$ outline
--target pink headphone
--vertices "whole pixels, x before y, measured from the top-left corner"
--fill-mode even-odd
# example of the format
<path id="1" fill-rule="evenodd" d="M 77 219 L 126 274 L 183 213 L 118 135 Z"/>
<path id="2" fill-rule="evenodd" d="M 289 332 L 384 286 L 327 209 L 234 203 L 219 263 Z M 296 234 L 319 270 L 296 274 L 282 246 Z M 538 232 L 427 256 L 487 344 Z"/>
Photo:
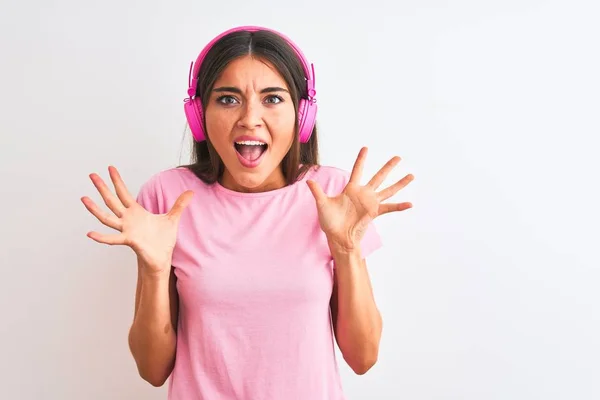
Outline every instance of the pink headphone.
<path id="1" fill-rule="evenodd" d="M 264 30 L 276 33 L 288 42 L 289 45 L 294 49 L 302 64 L 306 79 L 308 98 L 299 100 L 298 110 L 299 140 L 302 144 L 308 142 L 313 130 L 316 118 L 317 108 L 316 99 L 314 66 L 308 62 L 301 50 L 286 36 L 274 30 L 257 26 L 242 26 L 233 28 L 222 33 L 213 39 L 202 51 L 195 62 L 190 65 L 188 97 L 184 99 L 184 109 L 186 117 L 195 140 L 200 142 L 206 140 L 206 134 L 204 131 L 202 121 L 203 112 L 200 98 L 195 96 L 197 88 L 199 71 L 206 54 L 215 43 L 224 36 L 230 33 L 240 31 L 255 31 Z"/>

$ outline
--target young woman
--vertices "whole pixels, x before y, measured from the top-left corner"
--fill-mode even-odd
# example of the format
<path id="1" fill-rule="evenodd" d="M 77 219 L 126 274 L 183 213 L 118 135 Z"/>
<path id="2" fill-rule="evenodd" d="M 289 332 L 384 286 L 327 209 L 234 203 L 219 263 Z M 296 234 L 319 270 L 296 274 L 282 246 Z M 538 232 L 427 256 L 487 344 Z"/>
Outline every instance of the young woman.
<path id="1" fill-rule="evenodd" d="M 130 246 L 138 257 L 138 276 L 134 316 L 128 342 L 142 379 L 160 387 L 170 376 L 169 399 L 310 400 L 344 400 L 334 349 L 335 338 L 345 361 L 358 374 L 364 374 L 377 361 L 382 321 L 372 294 L 365 258 L 382 244 L 372 222 L 378 215 L 412 208 L 411 203 L 383 203 L 414 179 L 410 174 L 388 188 L 378 188 L 400 157 L 391 158 L 367 184 L 360 184 L 367 148 L 361 148 L 351 173 L 318 164 L 314 70 L 297 47 L 285 36 L 270 29 L 246 26 L 225 31 L 208 44 L 195 62 L 184 110 L 195 140 L 193 164 L 161 171 L 145 182 L 135 198 L 131 195 L 115 167 L 108 167 L 115 195 L 96 173 L 89 176 L 112 213 L 104 212 L 86 196 L 81 199 L 88 210 L 105 225 L 119 232 L 108 235 L 92 232 L 87 235 L 101 244 Z"/>

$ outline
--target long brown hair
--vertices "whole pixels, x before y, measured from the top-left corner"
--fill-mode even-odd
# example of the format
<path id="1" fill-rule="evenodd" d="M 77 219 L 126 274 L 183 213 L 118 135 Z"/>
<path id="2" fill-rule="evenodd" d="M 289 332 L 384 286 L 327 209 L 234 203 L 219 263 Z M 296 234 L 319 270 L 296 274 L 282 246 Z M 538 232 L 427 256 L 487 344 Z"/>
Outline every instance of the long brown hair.
<path id="1" fill-rule="evenodd" d="M 237 58 L 249 55 L 256 58 L 267 61 L 272 64 L 283 78 L 288 86 L 296 114 L 298 116 L 298 105 L 300 98 L 307 98 L 306 82 L 303 67 L 294 50 L 285 40 L 275 33 L 264 30 L 258 31 L 241 31 L 230 33 L 219 40 L 208 52 L 199 71 L 196 96 L 200 98 L 203 109 L 206 108 L 214 84 L 227 65 Z M 308 143 L 300 143 L 298 139 L 299 124 L 296 117 L 293 142 L 290 149 L 283 159 L 281 165 L 283 174 L 288 185 L 295 183 L 309 168 L 319 165 L 317 130 L 316 123 Z M 210 184 L 215 182 L 221 178 L 224 171 L 224 163 L 206 135 L 206 140 L 201 142 L 194 141 L 191 164 L 181 166 L 189 169 L 204 182 Z M 206 133 L 206 124 L 203 117 L 202 125 Z"/>

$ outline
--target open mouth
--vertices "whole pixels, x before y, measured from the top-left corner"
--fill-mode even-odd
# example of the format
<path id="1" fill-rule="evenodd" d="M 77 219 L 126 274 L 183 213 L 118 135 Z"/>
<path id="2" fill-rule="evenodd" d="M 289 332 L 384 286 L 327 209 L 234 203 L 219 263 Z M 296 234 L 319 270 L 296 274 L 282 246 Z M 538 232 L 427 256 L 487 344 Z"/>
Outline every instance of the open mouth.
<path id="1" fill-rule="evenodd" d="M 241 157 L 249 162 L 253 162 L 259 159 L 267 149 L 268 145 L 266 143 L 258 141 L 245 140 L 243 141 L 236 141 L 234 144 L 236 150 Z"/>

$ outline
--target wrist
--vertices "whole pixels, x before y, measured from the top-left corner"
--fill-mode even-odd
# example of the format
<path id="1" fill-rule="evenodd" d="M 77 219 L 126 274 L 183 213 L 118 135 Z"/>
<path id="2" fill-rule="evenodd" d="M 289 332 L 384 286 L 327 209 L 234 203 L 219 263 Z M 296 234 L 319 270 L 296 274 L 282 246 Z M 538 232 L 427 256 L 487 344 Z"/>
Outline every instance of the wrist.
<path id="1" fill-rule="evenodd" d="M 356 241 L 351 239 L 351 235 L 338 235 L 326 234 L 327 243 L 329 247 L 332 252 L 349 253 L 353 252 L 360 247 L 360 243 L 356 243 Z"/>
<path id="2" fill-rule="evenodd" d="M 355 271 L 363 265 L 362 260 L 363 258 L 361 254 L 360 248 L 356 248 L 351 250 L 345 249 L 332 249 L 331 254 L 335 267 L 340 274 L 344 271 Z M 341 277 L 343 275 L 338 275 Z"/>
<path id="3" fill-rule="evenodd" d="M 168 269 L 164 269 L 166 270 L 158 272 L 156 271 L 150 271 L 143 268 L 142 267 L 141 275 L 142 279 L 146 281 L 153 281 L 157 282 L 164 281 L 168 281 L 170 277 L 170 270 Z"/>
<path id="4" fill-rule="evenodd" d="M 140 269 L 140 273 L 143 279 L 153 281 L 157 281 L 168 280 L 170 276 L 171 268 L 170 263 L 160 264 L 150 263 L 140 260 L 138 267 Z"/>
<path id="5" fill-rule="evenodd" d="M 361 249 L 359 244 L 342 244 L 330 241 L 328 243 L 330 251 L 334 259 L 339 260 L 337 259 L 342 259 L 361 258 Z"/>

